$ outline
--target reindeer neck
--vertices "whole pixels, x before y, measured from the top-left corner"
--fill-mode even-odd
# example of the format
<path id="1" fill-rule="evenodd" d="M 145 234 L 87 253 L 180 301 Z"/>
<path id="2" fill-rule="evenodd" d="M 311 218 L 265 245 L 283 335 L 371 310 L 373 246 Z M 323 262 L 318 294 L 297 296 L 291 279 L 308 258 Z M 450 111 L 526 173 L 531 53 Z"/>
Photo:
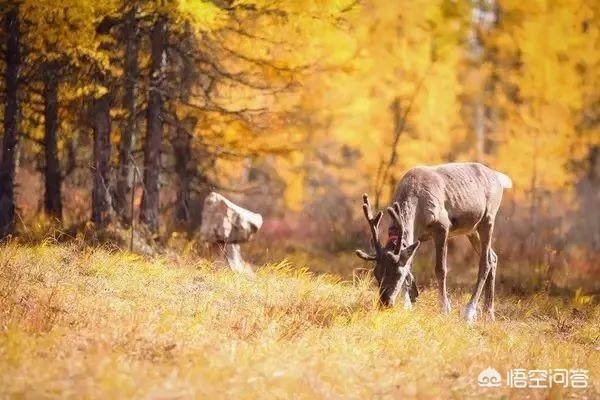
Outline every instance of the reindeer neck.
<path id="1" fill-rule="evenodd" d="M 400 211 L 399 215 L 402 226 L 402 240 L 405 247 L 415 242 L 415 234 L 417 209 L 418 199 L 411 197 L 407 197 L 407 198 L 395 200 L 400 204 Z"/>

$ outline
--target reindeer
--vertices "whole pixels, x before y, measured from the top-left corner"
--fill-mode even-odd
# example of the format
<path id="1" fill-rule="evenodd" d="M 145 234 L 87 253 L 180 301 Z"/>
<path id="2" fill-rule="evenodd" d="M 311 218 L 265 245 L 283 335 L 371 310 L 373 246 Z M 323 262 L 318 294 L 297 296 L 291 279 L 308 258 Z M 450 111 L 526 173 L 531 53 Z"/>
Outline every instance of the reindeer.
<path id="1" fill-rule="evenodd" d="M 392 220 L 388 233 L 388 240 L 384 247 L 379 239 L 379 224 L 383 215 L 381 211 L 373 215 L 367 194 L 363 195 L 363 210 L 371 231 L 374 254 L 368 254 L 360 249 L 355 252 L 362 259 L 376 262 L 374 274 L 379 286 L 379 298 L 383 306 L 392 307 L 398 295 L 403 292 L 405 308 L 410 308 L 419 295 L 411 269 L 413 257 L 421 241 L 433 239 L 436 251 L 436 262 L 435 269 L 442 312 L 448 314 L 452 310 L 447 295 L 446 277 L 447 273 L 447 239 L 460 235 L 466 235 L 479 257 L 479 270 L 475 287 L 462 316 L 470 323 L 476 319 L 478 301 L 485 287 L 485 306 L 490 318 L 494 320 L 494 289 L 498 258 L 491 246 L 495 218 L 501 202 L 503 189 L 512 187 L 512 181 L 508 176 L 478 163 L 452 163 L 436 166 L 420 166 L 410 169 L 397 185 L 393 199 L 393 206 L 386 208 Z"/>

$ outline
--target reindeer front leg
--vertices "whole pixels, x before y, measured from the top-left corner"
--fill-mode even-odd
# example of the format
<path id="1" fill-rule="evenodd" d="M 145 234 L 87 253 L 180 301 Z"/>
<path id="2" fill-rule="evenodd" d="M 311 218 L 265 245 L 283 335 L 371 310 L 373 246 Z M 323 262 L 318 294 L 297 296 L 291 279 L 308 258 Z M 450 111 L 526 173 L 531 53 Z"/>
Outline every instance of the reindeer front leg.
<path id="1" fill-rule="evenodd" d="M 436 266 L 435 270 L 440 298 L 440 304 L 442 313 L 449 314 L 451 310 L 450 303 L 447 296 L 447 287 L 446 283 L 447 271 L 447 252 L 448 230 L 445 226 L 439 226 L 434 233 L 434 239 L 436 250 Z"/>

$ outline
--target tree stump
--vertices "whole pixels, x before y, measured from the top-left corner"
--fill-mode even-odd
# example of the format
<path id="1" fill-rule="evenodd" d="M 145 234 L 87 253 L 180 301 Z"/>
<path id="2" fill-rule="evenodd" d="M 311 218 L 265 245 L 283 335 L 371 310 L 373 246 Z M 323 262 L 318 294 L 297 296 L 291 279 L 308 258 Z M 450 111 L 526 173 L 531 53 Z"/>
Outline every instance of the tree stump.
<path id="1" fill-rule="evenodd" d="M 200 239 L 210 244 L 211 256 L 218 266 L 220 261 L 236 272 L 252 273 L 252 268 L 243 260 L 240 244 L 249 241 L 262 225 L 263 220 L 261 215 L 250 211 L 235 204 L 220 194 L 212 191 L 205 199 L 202 214 L 202 222 L 200 230 Z"/>

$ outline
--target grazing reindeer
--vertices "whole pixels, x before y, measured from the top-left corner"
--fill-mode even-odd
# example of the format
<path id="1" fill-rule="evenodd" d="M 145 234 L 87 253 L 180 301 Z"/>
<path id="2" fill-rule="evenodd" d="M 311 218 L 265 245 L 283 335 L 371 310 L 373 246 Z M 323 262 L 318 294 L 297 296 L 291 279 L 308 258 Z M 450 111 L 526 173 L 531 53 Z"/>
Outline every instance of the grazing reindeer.
<path id="1" fill-rule="evenodd" d="M 388 242 L 384 247 L 379 240 L 379 228 L 382 212 L 373 216 L 367 194 L 363 196 L 363 209 L 370 227 L 375 254 L 368 254 L 360 250 L 355 251 L 359 257 L 366 260 L 376 261 L 375 275 L 379 288 L 380 301 L 385 306 L 393 306 L 398 293 L 403 292 L 405 307 L 409 308 L 418 294 L 411 270 L 413 256 L 421 241 L 434 239 L 436 251 L 436 275 L 439 287 L 441 308 L 444 314 L 450 312 L 446 283 L 447 267 L 446 262 L 448 237 L 466 235 L 475 250 L 480 256 L 477 282 L 464 312 L 465 319 L 470 322 L 475 320 L 478 300 L 485 286 L 485 306 L 492 320 L 494 316 L 494 291 L 497 262 L 497 256 L 491 247 L 491 242 L 495 218 L 500 205 L 504 188 L 512 188 L 512 181 L 508 176 L 478 163 L 452 163 L 433 167 L 421 166 L 410 169 L 398 184 L 394 196 L 393 206 L 387 209 L 392 221 L 388 234 Z"/>

